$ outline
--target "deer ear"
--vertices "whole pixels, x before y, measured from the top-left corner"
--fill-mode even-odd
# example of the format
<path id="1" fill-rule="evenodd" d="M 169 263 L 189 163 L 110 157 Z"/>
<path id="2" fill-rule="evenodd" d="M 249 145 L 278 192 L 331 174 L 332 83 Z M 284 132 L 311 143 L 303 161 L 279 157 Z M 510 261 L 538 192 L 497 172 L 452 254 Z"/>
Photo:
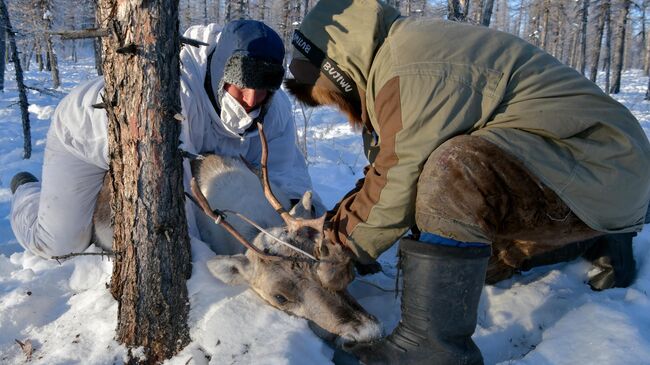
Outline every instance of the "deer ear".
<path id="1" fill-rule="evenodd" d="M 312 211 L 312 191 L 306 191 L 301 199 L 291 210 L 289 214 L 295 218 L 309 219 L 313 218 Z"/>
<path id="2" fill-rule="evenodd" d="M 239 254 L 235 255 L 223 255 L 217 256 L 207 262 L 207 266 L 212 275 L 221 281 L 229 285 L 239 285 L 248 284 L 250 276 L 251 268 L 249 259 L 244 254 Z"/>

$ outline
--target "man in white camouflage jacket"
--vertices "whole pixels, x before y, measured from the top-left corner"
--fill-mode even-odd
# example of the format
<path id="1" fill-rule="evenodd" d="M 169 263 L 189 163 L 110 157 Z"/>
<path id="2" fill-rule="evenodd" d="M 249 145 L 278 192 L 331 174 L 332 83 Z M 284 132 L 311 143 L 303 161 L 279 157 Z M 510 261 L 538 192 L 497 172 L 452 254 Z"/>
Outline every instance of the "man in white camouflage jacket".
<path id="1" fill-rule="evenodd" d="M 221 32 L 215 24 L 190 27 L 183 35 L 210 44 L 206 47 L 184 47 L 181 52 L 181 84 L 180 93 L 183 118 L 181 135 L 182 149 L 191 153 L 215 153 L 228 156 L 242 156 L 254 165 L 259 165 L 261 150 L 255 120 L 263 120 L 270 150 L 268 163 L 270 180 L 291 199 L 299 199 L 305 191 L 313 189 L 303 156 L 297 147 L 291 104 L 285 93 L 279 89 L 284 75 L 284 46 L 278 34 L 261 22 L 249 20 L 238 20 L 227 24 Z M 92 231 L 92 216 L 103 179 L 109 165 L 107 134 L 107 117 L 105 111 L 91 106 L 101 102 L 104 80 L 99 78 L 80 85 L 61 101 L 54 114 L 47 137 L 41 183 L 29 172 L 18 173 L 11 182 L 12 196 L 11 225 L 18 241 L 25 249 L 44 258 L 82 251 L 90 245 Z M 193 212 L 187 204 L 186 208 L 190 235 L 198 237 Z M 190 176 L 189 163 L 184 163 L 184 181 L 188 183 Z M 324 208 L 316 196 L 314 205 L 317 212 L 323 212 Z"/>

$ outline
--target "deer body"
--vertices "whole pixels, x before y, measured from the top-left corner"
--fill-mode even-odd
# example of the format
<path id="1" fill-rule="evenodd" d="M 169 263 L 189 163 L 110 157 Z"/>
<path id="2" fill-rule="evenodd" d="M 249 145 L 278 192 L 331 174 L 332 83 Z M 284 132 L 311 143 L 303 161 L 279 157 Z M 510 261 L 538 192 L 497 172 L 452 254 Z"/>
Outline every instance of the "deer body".
<path id="1" fill-rule="evenodd" d="M 212 208 L 237 212 L 249 218 L 277 238 L 307 252 L 314 253 L 320 260 L 314 261 L 286 247 L 232 214 L 227 214 L 227 221 L 245 238 L 260 250 L 283 258 L 273 260 L 257 254 L 252 250 L 247 250 L 225 230 L 202 212 L 197 211 L 197 225 L 202 238 L 218 255 L 207 263 L 209 271 L 217 278 L 230 285 L 247 285 L 265 301 L 276 308 L 311 321 L 321 336 L 340 343 L 368 341 L 381 337 L 382 331 L 379 322 L 364 310 L 345 289 L 353 277 L 349 255 L 339 246 L 334 246 L 323 240 L 322 232 L 310 226 L 285 225 L 278 212 L 267 200 L 258 176 L 254 173 L 239 159 L 210 155 L 192 165 L 192 172 L 201 191 Z M 110 189 L 106 182 L 99 196 L 94 219 L 95 241 L 101 247 L 110 249 L 112 245 L 112 229 L 110 225 Z M 287 214 L 299 219 L 312 219 L 311 192 L 306 192 L 301 201 Z M 266 182 L 279 202 L 285 208 L 290 204 L 289 199 Z"/>

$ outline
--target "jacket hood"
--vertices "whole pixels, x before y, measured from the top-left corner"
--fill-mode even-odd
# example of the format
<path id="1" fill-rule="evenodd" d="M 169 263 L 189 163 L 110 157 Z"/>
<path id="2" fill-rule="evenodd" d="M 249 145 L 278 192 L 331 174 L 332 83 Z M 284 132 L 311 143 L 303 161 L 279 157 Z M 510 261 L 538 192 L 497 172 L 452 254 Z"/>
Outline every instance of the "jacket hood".
<path id="1" fill-rule="evenodd" d="M 366 90 L 368 76 L 375 54 L 384 41 L 393 22 L 400 17 L 399 11 L 392 7 L 382 2 L 374 0 L 320 0 L 306 16 L 294 38 L 294 59 L 303 61 L 307 58 L 301 53 L 295 37 L 301 35 L 309 42 L 337 64 L 339 68 L 349 76 L 359 88 Z M 333 79 L 325 60 L 323 63 L 314 65 L 341 89 L 341 82 L 337 82 L 335 73 Z M 297 80 L 311 84 L 314 80 Z M 312 57 L 309 62 L 315 63 Z"/>
<path id="2" fill-rule="evenodd" d="M 251 20 L 237 20 L 229 23 L 224 27 L 211 57 L 210 69 L 211 85 L 217 95 L 223 87 L 224 81 L 236 84 L 241 87 L 256 88 L 274 90 L 280 86 L 284 73 L 283 63 L 284 57 L 284 46 L 282 40 L 276 32 L 262 22 Z"/>

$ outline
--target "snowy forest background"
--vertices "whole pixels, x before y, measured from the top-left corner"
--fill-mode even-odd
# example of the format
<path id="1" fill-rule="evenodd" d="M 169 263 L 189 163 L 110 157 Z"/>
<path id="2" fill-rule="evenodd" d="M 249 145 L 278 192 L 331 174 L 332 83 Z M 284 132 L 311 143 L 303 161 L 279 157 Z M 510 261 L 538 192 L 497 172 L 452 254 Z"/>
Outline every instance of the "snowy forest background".
<path id="1" fill-rule="evenodd" d="M 454 19 L 483 25 L 514 34 L 542 48 L 595 81 L 599 67 L 605 71 L 604 88 L 614 94 L 620 91 L 621 71 L 629 69 L 643 69 L 646 77 L 650 68 L 650 31 L 646 26 L 650 0 L 447 0 L 388 0 L 390 4 L 400 9 L 403 15 L 411 16 Z M 19 57 L 25 71 L 33 67 L 52 72 L 52 89 L 60 85 L 57 57 L 76 62 L 81 58 L 95 57 L 99 71 L 100 53 L 97 41 L 90 39 L 66 39 L 59 32 L 94 28 L 96 23 L 95 14 L 96 0 L 1 0 L 8 5 L 8 13 L 15 32 Z M 316 0 L 180 0 L 180 34 L 190 25 L 211 23 L 224 24 L 233 19 L 250 18 L 264 21 L 272 27 L 287 41 L 295 28 Z M 0 62 L 5 62 L 11 58 L 6 49 L 5 32 L 0 32 Z M 0 22 L 6 22 L 3 16 Z"/>

